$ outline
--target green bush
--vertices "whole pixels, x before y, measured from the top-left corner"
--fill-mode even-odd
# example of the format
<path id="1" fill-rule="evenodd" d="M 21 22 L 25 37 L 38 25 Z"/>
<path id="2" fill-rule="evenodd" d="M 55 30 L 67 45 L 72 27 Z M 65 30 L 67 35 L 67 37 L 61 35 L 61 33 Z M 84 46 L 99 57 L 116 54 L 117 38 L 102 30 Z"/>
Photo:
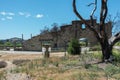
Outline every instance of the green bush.
<path id="1" fill-rule="evenodd" d="M 69 46 L 67 52 L 70 54 L 75 55 L 80 54 L 80 45 L 78 40 L 76 39 L 72 39 L 69 44 Z"/>

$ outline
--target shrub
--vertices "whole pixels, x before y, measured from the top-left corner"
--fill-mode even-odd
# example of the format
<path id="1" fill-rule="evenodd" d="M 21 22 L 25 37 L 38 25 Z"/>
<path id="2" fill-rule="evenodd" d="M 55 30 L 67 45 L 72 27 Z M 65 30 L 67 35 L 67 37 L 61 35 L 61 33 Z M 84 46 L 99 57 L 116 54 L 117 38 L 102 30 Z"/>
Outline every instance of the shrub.
<path id="1" fill-rule="evenodd" d="M 7 65 L 8 64 L 4 61 L 0 61 L 0 68 L 5 68 Z"/>
<path id="2" fill-rule="evenodd" d="M 67 50 L 69 54 L 76 55 L 76 54 L 80 54 L 80 45 L 78 40 L 76 39 L 72 39 L 69 44 L 68 50 Z"/>

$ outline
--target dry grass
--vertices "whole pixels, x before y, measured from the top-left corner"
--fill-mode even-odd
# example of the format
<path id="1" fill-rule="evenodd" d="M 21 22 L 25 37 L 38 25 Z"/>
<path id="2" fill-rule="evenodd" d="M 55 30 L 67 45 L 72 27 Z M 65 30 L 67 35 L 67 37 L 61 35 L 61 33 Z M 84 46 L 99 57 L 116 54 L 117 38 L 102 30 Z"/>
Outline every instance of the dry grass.
<path id="1" fill-rule="evenodd" d="M 4 60 L 11 61 L 18 59 L 22 59 L 26 60 L 24 59 L 31 60 L 36 59 L 43 58 L 43 56 L 40 52 L 40 54 L 1 54 L 1 55 L 0 59 Z M 51 57 L 56 56 L 60 57 L 65 55 L 64 54 L 63 52 L 58 52 L 60 53 L 51 53 L 50 55 Z"/>
<path id="2" fill-rule="evenodd" d="M 105 76 L 105 73 L 100 70 L 99 71 L 96 70 L 96 71 L 88 70 L 88 69 L 85 69 L 85 67 L 82 66 L 82 64 L 78 64 L 79 63 L 79 56 L 70 56 L 65 58 L 65 57 L 59 57 L 59 58 L 58 57 L 52 57 L 48 59 L 35 59 L 35 60 L 33 60 L 25 65 L 22 66 L 21 68 L 17 68 L 11 72 L 18 73 L 20 72 L 21 73 L 22 72 L 22 73 L 27 73 L 27 74 L 30 74 L 33 79 L 33 80 L 101 80 L 101 77 L 103 80 L 107 79 L 104 77 Z M 74 68 L 74 67 L 78 67 L 78 68 Z M 78 67 L 79 65 L 80 67 Z"/>
<path id="3" fill-rule="evenodd" d="M 2 59 L 4 60 L 8 60 L 13 62 L 15 60 L 23 60 L 22 62 L 25 60 L 31 60 L 29 61 L 24 62 L 25 63 L 21 65 L 17 65 L 17 67 L 15 69 L 11 70 L 11 73 L 22 73 L 29 74 L 32 78 L 34 80 L 107 80 L 108 77 L 104 69 L 98 68 L 100 67 L 98 66 L 102 64 L 92 64 L 88 65 L 88 61 L 93 62 L 91 61 L 95 60 L 97 59 L 96 58 L 100 59 L 99 56 L 101 55 L 97 54 L 89 55 L 89 54 L 78 56 L 71 56 L 63 57 L 64 55 L 64 53 L 52 53 L 50 58 L 49 59 L 45 59 L 44 60 L 43 55 L 39 54 L 21 54 L 6 54 L 1 56 Z M 118 80 L 120 79 L 119 76 L 120 73 L 118 72 L 119 73 L 114 72 L 116 73 L 110 77 L 109 76 L 109 80 L 113 80 L 118 79 Z M 112 71 L 113 69 L 118 71 L 119 70 L 118 67 L 114 69 L 114 65 L 113 68 L 108 69 L 108 71 Z M 108 65 L 109 67 L 109 64 L 105 64 Z M 94 57 L 95 59 L 93 59 Z M 98 59 L 97 61 L 99 61 Z"/>
<path id="4" fill-rule="evenodd" d="M 5 76 L 5 71 L 4 70 L 0 70 L 0 80 L 3 80 Z"/>
<path id="5" fill-rule="evenodd" d="M 5 54 L 3 55 L 2 55 L 1 59 L 4 60 L 12 61 L 18 59 L 30 59 L 30 60 L 42 57 L 41 55 L 37 54 Z"/>

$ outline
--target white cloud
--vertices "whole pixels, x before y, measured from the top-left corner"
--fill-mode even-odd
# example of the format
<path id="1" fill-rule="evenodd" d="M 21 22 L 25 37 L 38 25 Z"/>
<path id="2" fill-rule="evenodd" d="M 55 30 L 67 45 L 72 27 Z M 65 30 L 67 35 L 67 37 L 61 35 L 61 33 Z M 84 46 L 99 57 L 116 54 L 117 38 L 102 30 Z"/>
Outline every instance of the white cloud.
<path id="1" fill-rule="evenodd" d="M 4 12 L 0 12 L 1 15 L 6 15 L 6 12 L 2 11 Z"/>
<path id="2" fill-rule="evenodd" d="M 42 18 L 44 16 L 42 14 L 38 14 L 37 13 L 36 18 Z"/>
<path id="3" fill-rule="evenodd" d="M 14 13 L 10 12 L 9 11 L 8 15 L 12 16 L 16 15 Z"/>
<path id="4" fill-rule="evenodd" d="M 2 22 L 3 21 L 7 20 L 5 18 L 1 18 Z"/>
<path id="5" fill-rule="evenodd" d="M 22 12 L 17 13 L 22 16 L 24 15 L 26 15 Z"/>
<path id="6" fill-rule="evenodd" d="M 41 14 L 35 14 L 35 15 L 28 12 L 16 12 L 18 13 L 11 12 L 1 11 L 0 14 L 0 18 L 1 16 L 0 20 L 4 21 L 5 20 L 12 20 L 14 16 L 15 18 L 17 13 L 18 14 L 20 18 L 20 16 L 27 18 L 31 17 L 32 18 L 38 18 L 39 19 L 43 17 L 45 15 Z"/>
<path id="7" fill-rule="evenodd" d="M 11 20 L 14 18 L 10 16 L 7 16 L 6 19 Z"/>
<path id="8" fill-rule="evenodd" d="M 0 11 L 0 14 L 4 16 L 9 16 L 7 15 L 11 16 L 14 16 L 15 14 L 15 13 L 2 11 L 1 13 Z"/>
<path id="9" fill-rule="evenodd" d="M 27 18 L 31 16 L 32 15 L 28 13 L 24 15 L 26 16 L 25 17 Z"/>
<path id="10" fill-rule="evenodd" d="M 29 13 L 23 12 L 19 12 L 19 15 L 22 16 L 26 17 L 27 18 L 31 16 L 31 14 Z"/>

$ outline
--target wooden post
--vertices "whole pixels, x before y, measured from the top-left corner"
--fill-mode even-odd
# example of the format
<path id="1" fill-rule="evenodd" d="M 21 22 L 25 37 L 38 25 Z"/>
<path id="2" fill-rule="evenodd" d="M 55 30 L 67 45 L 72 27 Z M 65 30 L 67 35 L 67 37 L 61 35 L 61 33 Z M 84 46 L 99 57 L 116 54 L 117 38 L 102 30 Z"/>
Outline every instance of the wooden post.
<path id="1" fill-rule="evenodd" d="M 47 58 L 49 58 L 50 54 L 49 56 L 49 52 L 48 48 L 49 50 L 49 45 L 46 45 L 45 47 L 46 49 L 44 57 Z"/>

